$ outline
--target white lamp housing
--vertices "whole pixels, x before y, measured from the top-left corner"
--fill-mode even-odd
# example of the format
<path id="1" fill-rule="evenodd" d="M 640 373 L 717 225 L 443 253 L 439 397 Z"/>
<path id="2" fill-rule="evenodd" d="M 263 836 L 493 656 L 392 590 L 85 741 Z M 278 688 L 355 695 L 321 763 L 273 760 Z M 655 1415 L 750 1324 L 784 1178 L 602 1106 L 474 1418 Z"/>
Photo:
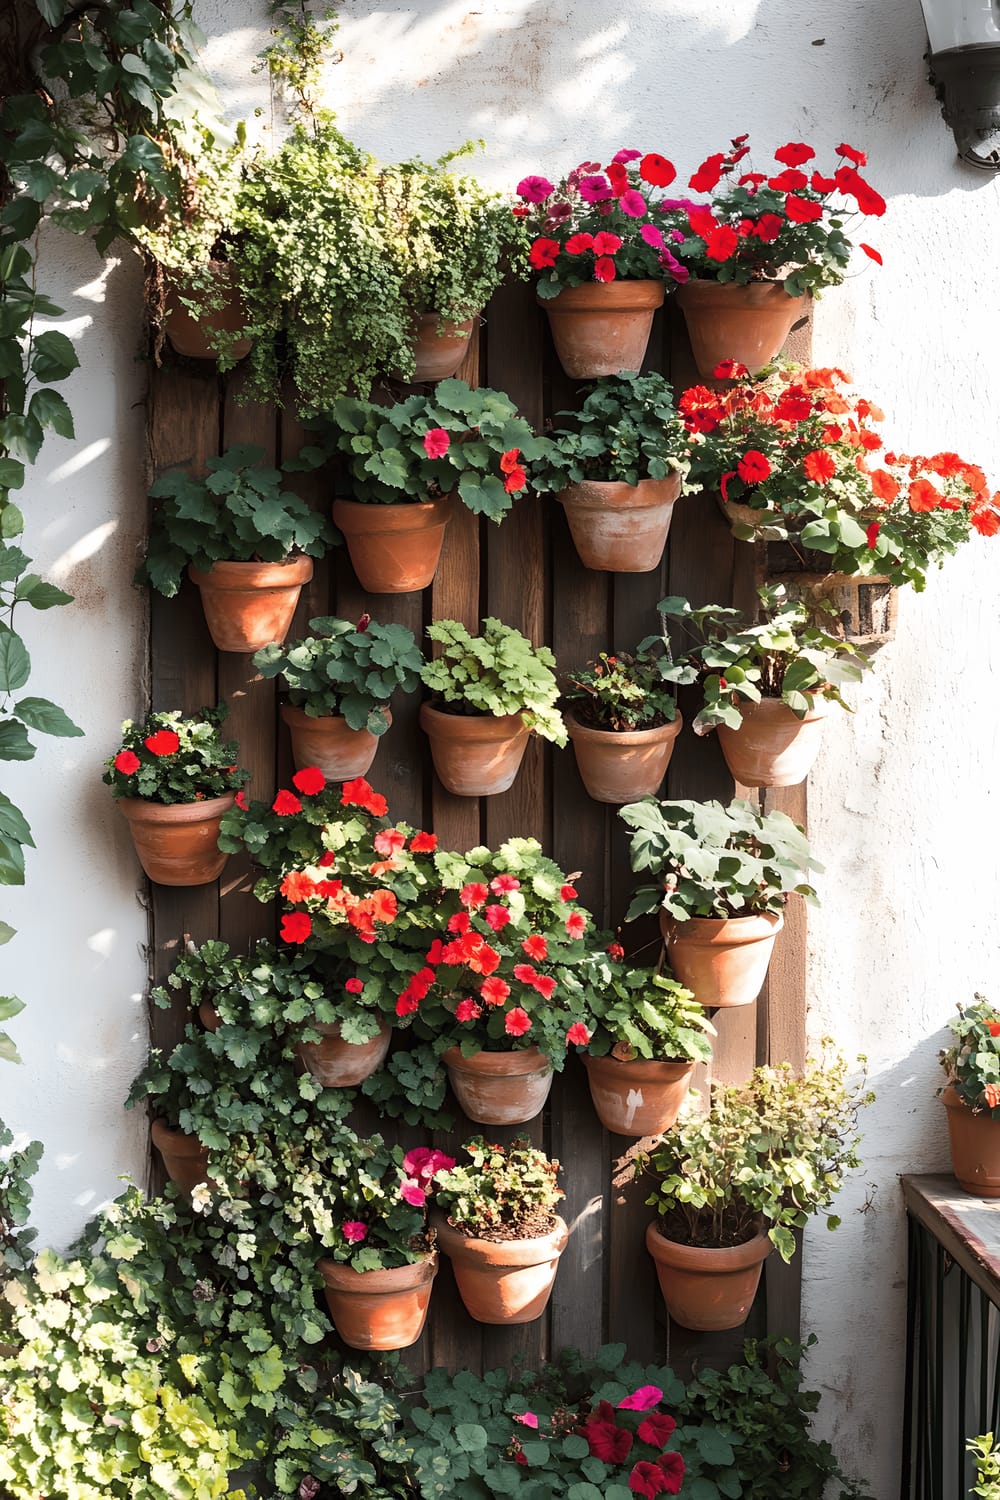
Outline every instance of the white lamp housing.
<path id="1" fill-rule="evenodd" d="M 929 43 L 928 59 L 931 79 L 942 106 L 942 115 L 954 134 L 960 158 L 968 164 L 987 171 L 1000 171 L 1000 0 L 921 0 Z"/>

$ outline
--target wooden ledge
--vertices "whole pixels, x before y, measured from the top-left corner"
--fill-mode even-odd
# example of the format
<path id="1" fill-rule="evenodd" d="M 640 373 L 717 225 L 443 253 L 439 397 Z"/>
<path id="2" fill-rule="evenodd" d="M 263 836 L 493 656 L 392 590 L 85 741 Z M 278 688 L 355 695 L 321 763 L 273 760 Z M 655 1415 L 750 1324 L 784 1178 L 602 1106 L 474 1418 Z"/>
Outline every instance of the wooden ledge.
<path id="1" fill-rule="evenodd" d="M 903 1175 L 901 1182 L 907 1213 L 925 1227 L 950 1256 L 996 1305 L 1000 1306 L 1000 1199 L 985 1199 L 966 1193 L 949 1174 Z"/>

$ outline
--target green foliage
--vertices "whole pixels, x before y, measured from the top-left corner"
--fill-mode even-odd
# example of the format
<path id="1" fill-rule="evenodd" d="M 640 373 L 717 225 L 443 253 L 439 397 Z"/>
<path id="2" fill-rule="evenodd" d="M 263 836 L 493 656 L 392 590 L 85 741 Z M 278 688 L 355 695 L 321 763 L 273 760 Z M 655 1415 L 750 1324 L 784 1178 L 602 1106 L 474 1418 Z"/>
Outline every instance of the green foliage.
<path id="1" fill-rule="evenodd" d="M 662 375 L 625 373 L 600 379 L 589 387 L 579 412 L 557 412 L 555 428 L 541 440 L 541 451 L 531 467 L 532 487 L 539 491 L 559 491 L 584 481 L 616 482 L 634 486 L 647 479 L 662 480 L 675 473 L 685 478 L 690 462 L 691 440 L 674 407 L 672 387 Z"/>
<path id="2" fill-rule="evenodd" d="M 970 1108 L 976 1112 L 987 1111 L 992 1118 L 1000 1119 L 1000 1016 L 985 996 L 976 993 L 974 1005 L 959 1008 L 958 1013 L 947 1024 L 955 1039 L 954 1044 L 938 1054 L 947 1082 Z"/>
<path id="3" fill-rule="evenodd" d="M 457 713 L 503 716 L 519 713 L 526 724 L 546 739 L 563 746 L 567 738 L 563 720 L 555 706 L 558 698 L 558 685 L 553 669 L 556 661 L 548 647 L 534 647 L 524 635 L 493 617 L 486 617 L 481 636 L 472 636 L 458 620 L 437 620 L 427 627 L 428 636 L 444 648 L 440 654 L 423 668 L 421 675 L 424 684 L 441 699 L 446 711 L 453 704 Z"/>
<path id="4" fill-rule="evenodd" d="M 808 1060 L 802 1077 L 795 1076 L 789 1065 L 756 1068 L 746 1084 L 714 1086 L 710 1112 L 688 1118 L 667 1133 L 645 1161 L 658 1180 L 647 1202 L 656 1209 L 667 1237 L 713 1247 L 741 1243 L 751 1238 L 762 1223 L 784 1261 L 790 1261 L 796 1246 L 794 1230 L 803 1228 L 813 1214 L 828 1210 L 847 1173 L 858 1166 L 858 1111 L 875 1097 L 864 1092 L 864 1076 L 859 1084 L 848 1084 L 846 1058 L 830 1053 Z M 828 1214 L 828 1228 L 836 1228 L 840 1219 Z"/>
<path id="5" fill-rule="evenodd" d="M 280 471 L 261 464 L 263 449 L 242 444 L 208 460 L 206 477 L 196 479 L 178 469 L 165 474 L 151 486 L 150 498 L 163 502 L 154 510 L 145 559 L 136 574 L 136 581 L 147 583 L 169 598 L 177 594 L 185 565 L 207 572 L 218 560 L 281 562 L 297 552 L 320 558 L 334 540 L 333 528 L 323 515 L 310 509 L 298 496 L 281 489 Z"/>
<path id="6" fill-rule="evenodd" d="M 137 798 L 166 805 L 195 802 L 238 791 L 249 779 L 249 773 L 240 769 L 237 763 L 239 748 L 235 741 L 223 741 L 219 730 L 228 713 L 225 703 L 212 708 L 203 707 L 196 716 L 184 717 L 179 710 L 149 713 L 143 722 L 123 721 L 121 748 L 106 761 L 103 782 L 111 788 L 114 798 Z"/>
<path id="7" fill-rule="evenodd" d="M 527 1137 L 517 1137 L 508 1145 L 488 1144 L 482 1136 L 475 1136 L 465 1143 L 462 1150 L 471 1158 L 471 1164 L 455 1165 L 439 1174 L 434 1191 L 434 1203 L 446 1214 L 450 1223 L 472 1236 L 500 1240 L 519 1236 L 523 1226 L 541 1234 L 538 1225 L 543 1218 L 554 1224 L 558 1203 L 565 1195 L 556 1183 L 560 1165 L 533 1146 Z"/>
<path id="8" fill-rule="evenodd" d="M 567 673 L 564 679 L 563 700 L 573 706 L 575 716 L 587 727 L 617 733 L 660 727 L 677 719 L 677 706 L 672 683 L 677 679 L 670 675 L 670 655 L 649 638 L 634 653 L 622 652 L 612 655 L 602 652 L 597 660 L 574 672 Z"/>
<path id="9" fill-rule="evenodd" d="M 443 1108 L 448 1088 L 447 1074 L 436 1049 L 431 1044 L 411 1041 L 411 1046 L 391 1052 L 384 1067 L 369 1076 L 360 1087 L 363 1095 L 374 1103 L 381 1118 L 401 1119 L 409 1126 L 419 1125 L 428 1130 L 448 1131 L 454 1127 L 454 1116 Z"/>
<path id="10" fill-rule="evenodd" d="M 313 635 L 291 643 L 266 645 L 254 655 L 254 664 L 266 680 L 282 674 L 287 685 L 287 701 L 311 717 L 342 715 L 350 728 L 381 736 L 388 727 L 387 706 L 396 688 L 408 693 L 416 689 L 424 660 L 411 631 L 398 624 L 381 625 L 365 613 L 356 624 L 332 617 L 317 617 L 308 622 Z"/>
<path id="11" fill-rule="evenodd" d="M 995 1442 L 994 1433 L 990 1432 L 967 1440 L 966 1445 L 968 1452 L 972 1454 L 976 1471 L 975 1484 L 969 1493 L 981 1500 L 1000 1500 L 1000 1447 Z"/>
<path id="12" fill-rule="evenodd" d="M 673 980 L 650 969 L 595 957 L 588 997 L 587 1024 L 592 1033 L 587 1052 L 600 1058 L 609 1054 L 623 1062 L 638 1058 L 651 1060 L 708 1061 L 712 1054 L 710 1037 L 716 1034 L 704 1008 L 696 1003 L 689 992 Z"/>
<path id="13" fill-rule="evenodd" d="M 735 917 L 782 910 L 787 894 L 796 893 L 815 903 L 816 893 L 803 878 L 821 866 L 813 859 L 805 832 L 781 811 L 762 814 L 752 803 L 735 798 L 727 807 L 715 801 L 662 801 L 648 798 L 620 809 L 620 817 L 633 832 L 629 849 L 633 871 L 653 873 L 658 884 L 639 888 L 628 910 L 628 920 L 661 907 L 680 922 L 692 917 Z"/>
<path id="14" fill-rule="evenodd" d="M 32 1198 L 31 1178 L 35 1175 L 42 1155 L 42 1145 L 34 1140 L 21 1149 L 13 1149 L 14 1135 L 0 1118 L 0 1288 L 12 1273 L 24 1270 L 31 1264 L 35 1231 L 27 1228 Z M 0 1301 L 0 1336 L 6 1326 L 3 1305 Z M 0 1000 L 0 1015 L 3 1004 Z"/>

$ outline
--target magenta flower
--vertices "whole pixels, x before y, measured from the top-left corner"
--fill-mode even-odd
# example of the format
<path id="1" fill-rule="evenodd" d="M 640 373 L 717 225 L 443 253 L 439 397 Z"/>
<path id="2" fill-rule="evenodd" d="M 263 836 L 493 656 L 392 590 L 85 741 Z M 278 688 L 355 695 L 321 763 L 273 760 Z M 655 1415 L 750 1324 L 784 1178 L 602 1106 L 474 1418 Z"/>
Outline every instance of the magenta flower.
<path id="1" fill-rule="evenodd" d="M 426 1147 L 417 1147 L 408 1152 L 404 1158 L 403 1165 L 404 1171 L 409 1179 L 416 1179 L 419 1184 L 429 1183 L 438 1172 L 451 1170 L 455 1165 L 455 1160 L 439 1149 Z"/>
<path id="2" fill-rule="evenodd" d="M 639 218 L 646 214 L 647 210 L 646 202 L 641 193 L 634 189 L 629 189 L 619 198 L 619 205 L 622 211 L 630 217 Z"/>
<path id="3" fill-rule="evenodd" d="M 516 189 L 517 196 L 530 203 L 542 203 L 554 190 L 552 183 L 542 176 L 536 175 L 529 175 L 519 182 Z"/>
<path id="4" fill-rule="evenodd" d="M 632 161 L 639 159 L 642 153 L 636 150 L 622 149 L 617 152 L 612 159 L 616 163 L 626 164 Z"/>
<path id="5" fill-rule="evenodd" d="M 659 264 L 669 272 L 674 281 L 682 285 L 687 282 L 690 276 L 690 269 L 677 260 L 668 250 L 664 249 L 659 256 Z"/>
<path id="6" fill-rule="evenodd" d="M 366 1238 L 368 1232 L 367 1227 L 363 1222 L 357 1221 L 346 1221 L 341 1225 L 342 1232 L 346 1240 L 352 1243 L 360 1243 Z"/>
<path id="7" fill-rule="evenodd" d="M 592 175 L 581 178 L 579 184 L 580 196 L 588 203 L 599 203 L 612 197 L 612 190 L 607 178 L 602 175 Z"/>
<path id="8" fill-rule="evenodd" d="M 427 1194 L 425 1190 L 415 1178 L 406 1178 L 400 1184 L 400 1196 L 404 1201 L 412 1206 L 421 1208 L 425 1207 Z"/>
<path id="9" fill-rule="evenodd" d="M 450 446 L 450 436 L 444 428 L 432 428 L 424 435 L 423 445 L 429 458 L 438 459 L 446 454 Z"/>
<path id="10" fill-rule="evenodd" d="M 527 1427 L 534 1429 L 538 1429 L 538 1416 L 528 1411 L 514 1417 L 515 1421 Z"/>
<path id="11" fill-rule="evenodd" d="M 645 243 L 655 248 L 662 249 L 666 248 L 662 231 L 654 225 L 650 224 L 646 224 L 641 227 L 640 232 L 640 236 Z"/>
<path id="12" fill-rule="evenodd" d="M 663 1399 L 663 1390 L 651 1385 L 641 1387 L 618 1403 L 618 1409 L 642 1411 L 648 1411 Z"/>

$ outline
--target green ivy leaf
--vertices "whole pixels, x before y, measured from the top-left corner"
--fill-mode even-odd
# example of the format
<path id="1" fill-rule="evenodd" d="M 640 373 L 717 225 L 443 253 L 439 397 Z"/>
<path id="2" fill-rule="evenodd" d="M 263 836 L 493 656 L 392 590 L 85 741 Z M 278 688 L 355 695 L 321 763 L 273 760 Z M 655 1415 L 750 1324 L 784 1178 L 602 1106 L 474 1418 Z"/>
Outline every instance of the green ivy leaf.
<path id="1" fill-rule="evenodd" d="M 62 709 L 48 700 L 40 697 L 28 697 L 18 701 L 15 706 L 15 711 L 27 726 L 54 737 L 83 737 L 84 731 L 70 719 Z"/>
<path id="2" fill-rule="evenodd" d="M 32 371 L 39 380 L 45 382 L 62 379 L 79 366 L 79 359 L 71 340 L 59 330 L 46 330 L 34 339 L 31 356 Z"/>
<path id="3" fill-rule="evenodd" d="M 7 1033 L 0 1031 L 0 1060 L 16 1064 L 20 1064 L 22 1060 L 14 1043 Z"/>
<path id="4" fill-rule="evenodd" d="M 7 626 L 0 625 L 0 691 L 10 692 L 15 691 L 24 685 L 30 674 L 30 658 L 21 638 Z"/>
<path id="5" fill-rule="evenodd" d="M 10 719 L 0 724 L 0 760 L 13 761 L 27 761 L 35 756 L 35 748 L 27 734 L 25 726 L 16 719 Z"/>
<path id="6" fill-rule="evenodd" d="M 29 405 L 29 414 L 37 420 L 42 427 L 49 427 L 60 436 L 71 439 L 75 436 L 72 413 L 64 397 L 59 393 L 48 388 L 43 388 L 36 391 L 31 398 Z"/>
<path id="7" fill-rule="evenodd" d="M 72 603 L 73 596 L 45 581 L 35 574 L 26 574 L 19 580 L 15 593 L 15 601 L 29 603 L 34 609 L 43 610 Z"/>
<path id="8" fill-rule="evenodd" d="M 0 996 L 0 1021 L 8 1021 L 25 1009 L 25 1003 L 15 996 Z"/>

